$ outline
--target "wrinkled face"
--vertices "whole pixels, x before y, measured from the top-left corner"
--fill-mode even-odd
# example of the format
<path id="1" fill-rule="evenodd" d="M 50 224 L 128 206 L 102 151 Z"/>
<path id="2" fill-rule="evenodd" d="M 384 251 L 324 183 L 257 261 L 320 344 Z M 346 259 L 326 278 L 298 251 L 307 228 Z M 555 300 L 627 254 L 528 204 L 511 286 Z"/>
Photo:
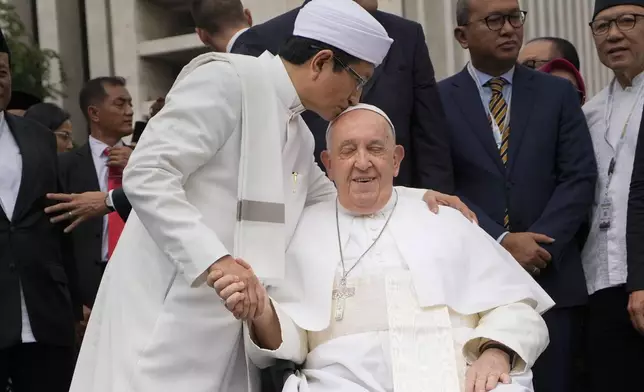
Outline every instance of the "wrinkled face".
<path id="1" fill-rule="evenodd" d="M 71 120 L 66 120 L 58 129 L 54 131 L 56 137 L 57 143 L 57 151 L 60 153 L 73 149 L 73 145 L 72 132 L 73 130 Z"/>
<path id="2" fill-rule="evenodd" d="M 89 108 L 89 114 L 91 121 L 99 125 L 100 129 L 116 136 L 123 137 L 129 135 L 133 132 L 133 114 L 132 99 L 127 89 L 123 86 L 104 84 L 106 95 L 103 101 Z"/>
<path id="3" fill-rule="evenodd" d="M 375 12 L 378 8 L 378 0 L 353 0 L 360 5 L 366 10 L 370 12 Z"/>
<path id="4" fill-rule="evenodd" d="M 544 40 L 536 40 L 538 41 L 533 41 L 525 45 L 519 54 L 518 61 L 519 63 L 534 69 L 539 68 L 554 58 L 559 57 L 552 42 Z"/>
<path id="5" fill-rule="evenodd" d="M 300 96 L 305 107 L 315 112 L 327 121 L 331 121 L 347 108 L 358 104 L 365 83 L 371 78 L 374 68 L 372 64 L 362 61 L 352 64 L 345 64 L 340 62 L 331 50 L 322 50 L 315 55 L 309 63 L 309 71 L 306 92 Z"/>
<path id="6" fill-rule="evenodd" d="M 603 31 L 602 35 L 593 33 L 595 43 L 599 57 L 602 63 L 614 71 L 641 70 L 644 65 L 644 7 L 633 5 L 621 5 L 606 9 L 598 14 L 592 23 L 595 30 Z M 615 22 L 616 18 L 619 22 Z"/>
<path id="7" fill-rule="evenodd" d="M 514 64 L 518 58 L 518 54 L 523 42 L 523 24 L 519 5 L 517 0 L 470 0 L 469 23 L 465 26 L 456 27 L 455 36 L 463 48 L 469 49 L 472 58 L 476 58 L 488 62 Z"/>
<path id="8" fill-rule="evenodd" d="M 5 110 L 11 99 L 12 84 L 9 57 L 7 53 L 0 53 L 0 110 Z"/>
<path id="9" fill-rule="evenodd" d="M 398 174 L 401 161 L 404 155 L 403 146 L 397 146 L 389 124 L 382 116 L 369 110 L 359 109 L 347 113 L 341 116 L 332 126 L 328 149 L 322 153 L 322 159 L 327 169 L 329 178 L 335 182 L 338 193 L 338 199 L 341 205 L 350 211 L 362 214 L 368 214 L 376 212 L 383 208 L 390 198 L 393 190 L 393 180 Z"/>

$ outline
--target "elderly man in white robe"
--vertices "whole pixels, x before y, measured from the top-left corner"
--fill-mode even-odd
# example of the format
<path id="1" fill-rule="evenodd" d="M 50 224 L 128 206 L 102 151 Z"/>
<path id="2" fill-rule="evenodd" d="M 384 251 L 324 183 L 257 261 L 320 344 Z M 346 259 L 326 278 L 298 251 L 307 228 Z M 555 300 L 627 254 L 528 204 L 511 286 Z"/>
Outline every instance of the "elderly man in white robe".
<path id="1" fill-rule="evenodd" d="M 267 283 L 283 280 L 285 251 L 304 206 L 335 197 L 335 189 L 313 160 L 314 140 L 300 115 L 307 108 L 330 120 L 359 100 L 361 88 L 388 52 L 391 42 L 384 29 L 370 14 L 352 0 L 313 0 L 300 11 L 293 36 L 279 57 L 267 53 L 259 58 L 213 53 L 198 57 L 183 69 L 167 96 L 165 107 L 149 122 L 124 172 L 123 185 L 133 209 L 105 273 L 82 346 L 71 388 L 71 392 L 207 392 L 222 391 L 241 392 L 257 390 L 256 368 L 248 367 L 242 344 L 242 324 L 226 310 L 213 289 L 204 284 L 209 270 L 215 268 L 238 275 L 246 285 L 245 315 L 260 316 L 265 306 L 258 278 Z M 233 257 L 241 257 L 253 265 L 257 278 L 235 263 Z M 458 203 L 457 199 L 427 194 L 427 202 Z M 425 192 L 400 189 L 420 200 Z"/>
<path id="2" fill-rule="evenodd" d="M 644 366 L 644 330 L 638 321 L 644 319 L 644 282 L 627 263 L 627 220 L 629 194 L 638 140 L 644 137 L 639 131 L 644 111 L 644 0 L 596 0 L 590 27 L 600 61 L 614 73 L 614 77 L 609 84 L 583 107 L 593 142 L 598 169 L 598 178 L 590 225 L 590 232 L 582 253 L 582 260 L 589 296 L 587 308 L 585 355 L 589 376 L 588 391 L 644 391 L 644 379 L 640 373 Z M 622 375 L 612 381 L 602 375 L 618 372 Z"/>
<path id="3" fill-rule="evenodd" d="M 272 299 L 261 316 L 247 319 L 245 341 L 248 356 L 260 367 L 268 367 L 277 359 L 293 361 L 303 368 L 286 380 L 283 391 L 322 392 L 415 392 L 532 391 L 531 367 L 548 344 L 548 331 L 541 314 L 554 305 L 553 301 L 498 243 L 477 226 L 450 208 L 442 208 L 439 214 L 431 214 L 421 201 L 402 196 L 392 185 L 405 151 L 395 143 L 393 126 L 382 110 L 361 103 L 348 109 L 330 125 L 327 147 L 321 158 L 338 190 L 336 198 L 305 208 L 287 254 L 286 281 L 267 290 Z M 207 278 L 236 317 L 245 318 L 235 307 L 244 299 L 244 284 L 235 276 L 214 270 Z"/>

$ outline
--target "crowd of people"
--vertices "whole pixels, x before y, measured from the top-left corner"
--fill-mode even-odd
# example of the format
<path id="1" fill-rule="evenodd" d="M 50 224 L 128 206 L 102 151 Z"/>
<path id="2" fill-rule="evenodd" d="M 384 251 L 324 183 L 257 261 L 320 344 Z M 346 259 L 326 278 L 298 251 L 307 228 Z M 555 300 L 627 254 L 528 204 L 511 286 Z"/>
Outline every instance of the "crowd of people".
<path id="1" fill-rule="evenodd" d="M 0 352 L 0 387 L 15 392 L 230 391 L 345 392 L 488 391 L 507 392 L 644 391 L 644 246 L 644 141 L 637 138 L 644 125 L 644 0 L 596 0 L 589 27 L 599 60 L 615 74 L 609 85 L 592 97 L 587 93 L 575 45 L 560 37 L 540 37 L 523 44 L 526 13 L 517 0 L 457 0 L 454 39 L 471 57 L 462 71 L 436 82 L 423 29 L 418 23 L 378 10 L 378 0 L 305 0 L 302 6 L 257 26 L 240 0 L 192 0 L 196 36 L 212 50 L 192 60 L 178 76 L 167 96 L 156 100 L 143 122 L 137 122 L 125 79 L 111 75 L 87 81 L 77 97 L 88 126 L 88 141 L 80 146 L 73 145 L 73 120 L 64 109 L 11 89 L 11 54 L 0 31 Z"/>

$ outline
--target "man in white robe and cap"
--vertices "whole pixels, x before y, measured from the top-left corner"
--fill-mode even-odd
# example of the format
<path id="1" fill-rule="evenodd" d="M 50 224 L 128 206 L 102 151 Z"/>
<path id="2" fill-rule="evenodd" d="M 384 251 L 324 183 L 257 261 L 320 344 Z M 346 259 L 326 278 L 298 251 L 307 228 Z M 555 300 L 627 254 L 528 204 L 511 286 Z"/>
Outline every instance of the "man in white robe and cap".
<path id="1" fill-rule="evenodd" d="M 541 314 L 554 305 L 552 300 L 520 265 L 491 237 L 456 211 L 443 207 L 438 215 L 430 213 L 421 201 L 402 196 L 392 185 L 404 154 L 402 146 L 396 146 L 393 125 L 381 109 L 360 103 L 348 109 L 330 125 L 327 147 L 321 158 L 338 190 L 336 198 L 305 208 L 287 252 L 285 283 L 267 289 L 271 299 L 261 317 L 247 319 L 245 331 L 246 348 L 250 359 L 260 367 L 270 366 L 277 359 L 293 361 L 303 367 L 286 380 L 283 391 L 322 392 L 427 392 L 532 391 L 530 367 L 548 345 L 548 331 Z M 243 285 L 236 276 L 214 270 L 208 278 L 234 315 L 243 318 L 234 307 L 244 300 Z"/>
<path id="2" fill-rule="evenodd" d="M 313 138 L 299 114 L 307 108 L 330 120 L 359 100 L 362 87 L 388 52 L 391 40 L 371 15 L 352 0 L 314 0 L 300 13 L 293 37 L 278 57 L 267 53 L 259 58 L 210 52 L 195 59 L 183 69 L 166 98 L 166 105 L 148 124 L 123 174 L 123 185 L 133 209 L 105 273 L 86 332 L 71 388 L 71 392 L 208 392 L 221 391 L 240 392 L 257 390 L 256 369 L 248 366 L 242 345 L 242 323 L 228 313 L 213 289 L 204 284 L 209 270 L 215 268 L 238 275 L 246 285 L 245 313 L 257 318 L 265 309 L 261 282 L 268 285 L 283 280 L 285 250 L 304 206 L 335 197 L 335 188 L 313 161 Z M 399 192 L 425 201 L 461 205 L 457 198 L 403 189 Z M 246 259 L 254 268 L 257 278 L 236 263 L 232 256 Z"/>
<path id="3" fill-rule="evenodd" d="M 644 108 L 644 0 L 596 0 L 590 27 L 600 61 L 614 72 L 614 77 L 609 84 L 583 106 L 593 143 L 598 169 L 595 199 L 590 222 L 590 232 L 582 253 L 582 260 L 589 296 L 587 308 L 585 355 L 588 371 L 588 391 L 644 391 L 644 378 L 640 372 L 644 367 L 644 331 L 637 321 L 644 316 L 644 279 L 627 262 L 632 255 L 627 255 L 627 213 L 630 187 L 638 141 Z M 621 374 L 615 378 L 605 376 L 609 374 Z M 641 243 L 642 237 L 634 240 Z"/>

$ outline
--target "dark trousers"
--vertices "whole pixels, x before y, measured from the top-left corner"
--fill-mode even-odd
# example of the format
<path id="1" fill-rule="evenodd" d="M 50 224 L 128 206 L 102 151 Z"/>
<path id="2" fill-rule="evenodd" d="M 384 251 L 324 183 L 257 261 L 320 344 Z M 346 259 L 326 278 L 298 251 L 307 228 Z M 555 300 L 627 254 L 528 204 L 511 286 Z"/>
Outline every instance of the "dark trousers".
<path id="1" fill-rule="evenodd" d="M 635 330 L 631 323 L 627 309 L 629 295 L 622 286 L 600 290 L 590 296 L 586 319 L 587 337 L 585 346 L 588 382 L 588 392 L 623 391 L 627 392 L 644 391 L 644 337 Z"/>
<path id="2" fill-rule="evenodd" d="M 535 392 L 568 392 L 575 391 L 577 379 L 576 359 L 582 347 L 582 336 L 580 332 L 583 319 L 583 307 L 573 307 L 571 308 L 554 308 L 545 313 L 543 317 L 547 325 L 549 332 L 550 342 L 547 348 L 537 361 L 533 367 L 533 383 Z"/>
<path id="3" fill-rule="evenodd" d="M 68 392 L 73 374 L 75 363 L 75 352 L 73 347 L 59 347 L 36 343 L 24 343 L 0 350 L 0 391 L 4 391 L 9 378 L 11 379 L 13 392 Z"/>

